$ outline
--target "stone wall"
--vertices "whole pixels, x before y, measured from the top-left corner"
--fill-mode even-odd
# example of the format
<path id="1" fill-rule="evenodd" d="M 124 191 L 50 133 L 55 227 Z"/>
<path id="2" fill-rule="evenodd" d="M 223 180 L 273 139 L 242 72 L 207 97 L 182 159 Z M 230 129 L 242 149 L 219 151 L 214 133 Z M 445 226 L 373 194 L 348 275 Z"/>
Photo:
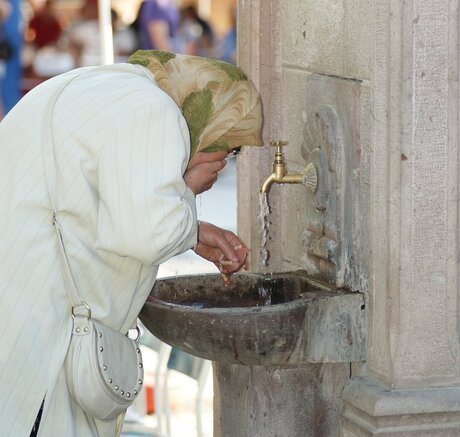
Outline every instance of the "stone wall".
<path id="1" fill-rule="evenodd" d="M 268 270 L 289 270 L 301 268 L 338 285 L 360 290 L 367 285 L 361 262 L 367 260 L 367 240 L 368 208 L 357 208 L 358 204 L 369 203 L 369 153 L 372 124 L 372 114 L 370 106 L 370 85 L 372 42 L 370 37 L 372 9 L 370 1 L 312 1 L 280 1 L 240 2 L 239 41 L 251 41 L 239 47 L 239 63 L 247 70 L 262 92 L 265 117 L 264 139 L 267 145 L 273 139 L 284 139 L 290 142 L 284 152 L 289 172 L 301 172 L 309 160 L 320 166 L 319 190 L 314 196 L 302 186 L 273 186 L 269 195 L 271 224 L 269 245 L 270 259 Z M 239 230 L 252 247 L 252 263 L 255 270 L 265 268 L 260 265 L 259 254 L 258 190 L 261 182 L 270 172 L 274 151 L 267 146 L 263 151 L 246 151 L 250 159 L 240 161 Z"/>
<path id="2" fill-rule="evenodd" d="M 369 157 L 371 122 L 369 77 L 370 73 L 370 1 L 294 1 L 240 0 L 238 20 L 239 41 L 238 62 L 249 74 L 262 94 L 265 118 L 264 133 L 265 148 L 261 150 L 246 149 L 238 160 L 238 231 L 251 248 L 251 268 L 255 271 L 283 271 L 306 269 L 310 274 L 337 285 L 360 291 L 367 287 L 366 274 L 369 250 L 367 245 L 368 210 L 360 210 L 357 205 L 369 201 Z M 284 426 L 284 436 L 338 437 L 340 417 L 344 403 L 339 395 L 350 374 L 350 363 L 322 363 L 323 375 L 335 375 L 318 379 L 314 375 L 318 365 L 314 364 L 290 370 L 296 377 L 296 383 L 285 377 L 286 388 L 280 392 L 262 394 L 249 384 L 242 389 L 249 404 L 245 408 L 254 408 L 250 401 L 256 399 L 259 404 L 269 403 L 272 398 L 281 399 L 288 393 L 296 391 L 296 395 L 289 399 L 289 412 L 275 418 L 258 417 L 251 431 L 243 430 L 241 436 L 275 436 L 280 425 Z M 300 185 L 273 185 L 269 194 L 271 211 L 268 249 L 270 253 L 268 267 L 260 264 L 259 188 L 271 170 L 275 150 L 267 145 L 276 138 L 290 141 L 284 152 L 289 172 L 301 172 L 307 162 L 314 162 L 320 171 L 318 193 L 312 194 Z M 318 410 L 323 393 L 335 393 L 328 400 L 328 407 L 320 415 L 311 413 Z M 281 371 L 260 368 L 256 370 L 262 379 Z M 224 401 L 217 397 L 217 412 Z M 290 415 L 297 417 L 296 421 L 289 419 Z"/>
<path id="3" fill-rule="evenodd" d="M 367 370 L 362 378 L 356 378 L 348 383 L 344 395 L 346 403 L 343 426 L 344 436 L 367 436 L 385 433 L 389 436 L 460 436 L 459 350 L 458 229 L 458 73 L 458 38 L 459 26 L 458 1 L 441 0 L 430 2 L 413 0 L 401 3 L 389 1 L 379 3 L 374 14 L 375 32 L 372 82 L 374 122 L 371 170 L 370 243 L 372 250 L 369 281 L 370 317 Z"/>
<path id="4" fill-rule="evenodd" d="M 365 293 L 368 300 L 368 358 L 365 365 L 356 365 L 344 393 L 343 436 L 449 436 L 460 435 L 459 289 L 458 284 L 458 187 L 459 25 L 458 0 L 381 0 L 290 0 L 286 1 L 240 0 L 240 64 L 247 70 L 263 94 L 265 118 L 264 140 L 284 139 L 290 142 L 285 151 L 289 172 L 298 172 L 311 160 L 320 170 L 318 191 L 313 195 L 300 186 L 273 186 L 270 192 L 271 218 L 269 267 L 261 267 L 259 257 L 258 188 L 271 169 L 273 151 L 269 149 L 245 151 L 239 163 L 239 232 L 252 248 L 252 269 L 276 271 L 301 268 L 332 283 Z"/>

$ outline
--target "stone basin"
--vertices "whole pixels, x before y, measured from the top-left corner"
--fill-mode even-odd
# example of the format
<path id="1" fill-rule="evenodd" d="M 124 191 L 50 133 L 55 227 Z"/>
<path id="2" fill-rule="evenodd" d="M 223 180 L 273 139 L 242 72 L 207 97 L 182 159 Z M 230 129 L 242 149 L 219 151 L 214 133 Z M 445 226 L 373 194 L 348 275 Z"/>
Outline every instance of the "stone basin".
<path id="1" fill-rule="evenodd" d="M 197 356 L 214 361 L 233 364 L 269 366 L 296 365 L 311 362 L 345 362 L 365 360 L 365 308 L 363 294 L 332 288 L 307 276 L 303 271 L 267 275 L 250 273 L 234 274 L 231 286 L 224 286 L 220 274 L 181 276 L 157 280 L 140 314 L 140 319 L 153 334 L 164 342 Z"/>

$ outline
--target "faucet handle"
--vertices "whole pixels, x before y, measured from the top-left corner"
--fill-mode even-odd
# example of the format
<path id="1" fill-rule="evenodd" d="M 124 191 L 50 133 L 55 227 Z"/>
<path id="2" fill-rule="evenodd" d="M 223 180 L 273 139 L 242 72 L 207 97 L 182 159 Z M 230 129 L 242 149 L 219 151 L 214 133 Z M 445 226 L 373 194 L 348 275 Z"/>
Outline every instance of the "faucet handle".
<path id="1" fill-rule="evenodd" d="M 270 141 L 270 145 L 277 148 L 277 153 L 281 153 L 281 147 L 284 146 L 286 146 L 290 143 L 287 141 L 280 140 Z"/>

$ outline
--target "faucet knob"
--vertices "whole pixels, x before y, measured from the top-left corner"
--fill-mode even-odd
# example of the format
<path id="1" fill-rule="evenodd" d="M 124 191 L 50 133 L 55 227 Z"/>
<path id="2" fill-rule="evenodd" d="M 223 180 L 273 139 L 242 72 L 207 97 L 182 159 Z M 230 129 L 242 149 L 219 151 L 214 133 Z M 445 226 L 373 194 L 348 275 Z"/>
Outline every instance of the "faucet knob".
<path id="1" fill-rule="evenodd" d="M 281 148 L 282 146 L 286 146 L 290 143 L 288 141 L 280 140 L 270 141 L 270 145 L 277 148 L 277 153 L 281 153 Z"/>

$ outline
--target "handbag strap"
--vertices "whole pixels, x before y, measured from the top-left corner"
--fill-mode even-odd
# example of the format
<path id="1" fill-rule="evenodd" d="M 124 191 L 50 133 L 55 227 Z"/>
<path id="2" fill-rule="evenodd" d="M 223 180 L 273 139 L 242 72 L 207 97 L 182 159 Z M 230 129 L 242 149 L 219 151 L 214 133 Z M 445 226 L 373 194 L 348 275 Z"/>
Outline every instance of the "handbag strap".
<path id="1" fill-rule="evenodd" d="M 72 307 L 72 316 L 82 316 L 87 318 L 91 318 L 91 310 L 89 305 L 80 297 L 70 268 L 69 259 L 65 247 L 62 229 L 58 213 L 57 197 L 59 187 L 57 173 L 54 143 L 53 120 L 54 108 L 59 97 L 67 85 L 84 73 L 84 69 L 78 72 L 59 86 L 51 98 L 46 108 L 44 119 L 43 154 L 42 152 L 45 174 L 45 178 L 53 212 L 52 215 L 52 222 L 57 234 L 59 245 L 59 250 L 64 268 L 64 278 L 66 287 Z M 136 341 L 140 335 L 140 331 L 135 320 L 130 329 L 136 331 L 136 338 L 131 338 Z"/>
<path id="2" fill-rule="evenodd" d="M 83 73 L 79 72 L 61 84 L 54 93 L 49 102 L 46 109 L 44 118 L 43 155 L 46 184 L 51 202 L 53 212 L 52 217 L 52 223 L 57 233 L 59 245 L 59 250 L 63 262 L 65 283 L 72 306 L 72 315 L 81 315 L 85 314 L 89 319 L 91 316 L 90 307 L 82 300 L 78 292 L 70 267 L 69 261 L 64 242 L 62 227 L 59 218 L 59 211 L 57 203 L 58 196 L 57 195 L 59 186 L 58 181 L 55 155 L 53 125 L 53 116 L 56 103 L 59 97 L 67 85 Z"/>

